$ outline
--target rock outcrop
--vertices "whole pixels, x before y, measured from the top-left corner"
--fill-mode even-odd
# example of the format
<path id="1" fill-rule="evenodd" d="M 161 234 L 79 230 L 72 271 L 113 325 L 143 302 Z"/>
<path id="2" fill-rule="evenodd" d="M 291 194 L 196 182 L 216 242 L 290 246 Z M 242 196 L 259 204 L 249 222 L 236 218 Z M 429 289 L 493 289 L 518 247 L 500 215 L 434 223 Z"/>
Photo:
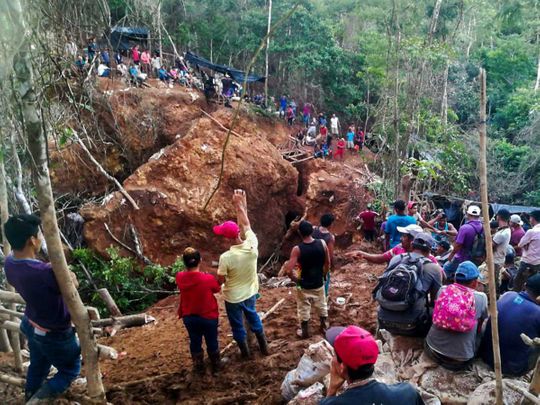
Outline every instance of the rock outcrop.
<path id="1" fill-rule="evenodd" d="M 221 165 L 221 154 L 226 132 L 208 118 L 204 117 L 195 121 L 187 133 L 171 145 L 158 152 L 124 181 L 124 186 L 140 207 L 138 211 L 134 210 L 119 192 L 113 193 L 103 205 L 86 205 L 81 211 L 86 221 L 84 233 L 87 244 L 103 255 L 110 245 L 119 247 L 106 230 L 104 224 L 108 225 L 113 234 L 127 245 L 134 247 L 134 241 L 130 232 L 131 225 L 136 230 L 144 254 L 154 262 L 166 265 L 173 263 L 185 247 L 194 246 L 202 251 L 207 265 L 228 247 L 223 240 L 212 234 L 212 226 L 222 221 L 236 218 L 231 198 L 234 189 L 241 188 L 247 191 L 250 221 L 259 239 L 261 257 L 270 255 L 285 231 L 285 215 L 290 210 L 299 209 L 296 194 L 298 178 L 298 172 L 281 155 L 252 121 L 244 118 L 235 126 L 235 131 L 242 136 L 232 135 L 225 156 L 224 174 L 220 188 L 205 211 L 203 207 L 217 183 Z M 228 126 L 231 115 L 228 111 L 220 110 L 214 114 L 219 121 Z"/>

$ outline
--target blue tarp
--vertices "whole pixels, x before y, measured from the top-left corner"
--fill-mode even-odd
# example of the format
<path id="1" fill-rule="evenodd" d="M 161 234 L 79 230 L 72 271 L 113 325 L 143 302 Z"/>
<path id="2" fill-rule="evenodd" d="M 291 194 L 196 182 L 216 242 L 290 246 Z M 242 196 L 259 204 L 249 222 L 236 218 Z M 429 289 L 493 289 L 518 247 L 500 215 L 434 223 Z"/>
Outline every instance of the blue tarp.
<path id="1" fill-rule="evenodd" d="M 216 64 L 193 53 L 188 51 L 185 57 L 188 62 L 194 65 L 205 67 L 218 72 L 225 74 L 229 74 L 236 82 L 241 83 L 245 82 L 246 76 L 245 72 L 225 65 Z M 247 82 L 265 82 L 265 77 L 253 74 L 247 75 Z"/>
<path id="2" fill-rule="evenodd" d="M 131 49 L 134 45 L 139 44 L 146 44 L 148 39 L 149 33 L 148 29 L 139 27 L 114 27 L 111 31 L 110 38 L 110 42 L 113 50 L 125 51 Z"/>

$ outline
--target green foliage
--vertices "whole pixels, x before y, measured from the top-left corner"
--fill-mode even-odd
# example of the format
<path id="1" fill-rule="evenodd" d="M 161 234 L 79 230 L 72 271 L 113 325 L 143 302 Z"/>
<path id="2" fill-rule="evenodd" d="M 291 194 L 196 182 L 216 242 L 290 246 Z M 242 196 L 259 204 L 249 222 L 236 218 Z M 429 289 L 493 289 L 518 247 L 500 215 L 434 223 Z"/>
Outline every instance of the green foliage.
<path id="1" fill-rule="evenodd" d="M 413 157 L 409 157 L 408 159 L 403 162 L 401 167 L 402 175 L 413 174 L 419 181 L 426 182 L 431 179 L 434 180 L 438 180 L 440 176 L 442 168 L 441 164 L 437 162 L 429 160 L 417 159 Z"/>
<path id="2" fill-rule="evenodd" d="M 519 88 L 509 96 L 507 102 L 498 110 L 494 116 L 493 121 L 499 131 L 504 131 L 511 139 L 523 128 L 528 124 L 530 115 L 535 111 L 540 111 L 540 94 L 536 92 L 531 88 Z"/>
<path id="3" fill-rule="evenodd" d="M 106 250 L 110 258 L 106 261 L 89 249 L 74 249 L 73 256 L 76 260 L 71 269 L 76 273 L 80 283 L 79 291 L 85 301 L 99 308 L 102 312 L 107 310 L 104 304 L 87 279 L 81 265 L 84 265 L 91 275 L 98 288 L 107 287 L 121 311 L 126 313 L 139 311 L 143 310 L 152 304 L 168 290 L 174 291 L 175 274 L 185 268 L 180 258 L 170 267 L 156 265 L 140 266 L 133 258 L 121 256 L 116 248 L 111 247 Z"/>

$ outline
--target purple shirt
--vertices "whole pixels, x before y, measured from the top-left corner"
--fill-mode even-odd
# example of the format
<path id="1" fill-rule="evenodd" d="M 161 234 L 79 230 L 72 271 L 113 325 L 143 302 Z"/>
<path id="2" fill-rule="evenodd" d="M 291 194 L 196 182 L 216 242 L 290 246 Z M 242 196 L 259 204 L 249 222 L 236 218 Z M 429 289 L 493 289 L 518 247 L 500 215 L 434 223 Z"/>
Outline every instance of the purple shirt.
<path id="1" fill-rule="evenodd" d="M 461 226 L 456 237 L 455 242 L 461 245 L 461 249 L 455 254 L 454 259 L 459 263 L 471 259 L 471 250 L 473 246 L 475 237 L 479 233 L 483 232 L 483 227 L 482 223 L 478 220 L 472 220 Z"/>
<path id="2" fill-rule="evenodd" d="M 23 298 L 26 302 L 25 315 L 32 321 L 43 328 L 54 330 L 63 330 L 71 327 L 71 318 L 60 292 L 57 282 L 50 264 L 34 259 L 16 259 L 11 255 L 6 258 L 4 267 L 7 280 Z"/>
<path id="3" fill-rule="evenodd" d="M 512 245 L 515 249 L 517 257 L 522 255 L 522 250 L 518 245 L 522 238 L 525 234 L 525 229 L 524 231 L 523 227 L 520 226 L 516 228 L 511 228 L 511 234 L 510 245 Z"/>

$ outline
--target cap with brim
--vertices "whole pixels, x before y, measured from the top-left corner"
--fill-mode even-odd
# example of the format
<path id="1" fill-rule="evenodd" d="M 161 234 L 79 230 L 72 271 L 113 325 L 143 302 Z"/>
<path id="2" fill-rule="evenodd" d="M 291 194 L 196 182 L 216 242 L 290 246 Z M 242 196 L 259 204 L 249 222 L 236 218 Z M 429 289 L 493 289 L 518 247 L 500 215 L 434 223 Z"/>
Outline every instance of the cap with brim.
<path id="1" fill-rule="evenodd" d="M 522 221 L 520 216 L 516 214 L 512 214 L 510 218 L 510 222 L 516 224 L 521 225 L 519 226 L 523 225 L 523 221 Z"/>
<path id="2" fill-rule="evenodd" d="M 478 279 L 480 275 L 478 268 L 475 264 L 470 261 L 466 261 L 461 263 L 460 263 L 455 273 L 455 279 L 458 281 L 470 281 Z"/>
<path id="3" fill-rule="evenodd" d="M 404 227 L 397 226 L 396 228 L 399 233 L 412 235 L 413 237 L 417 235 L 419 233 L 423 232 L 423 228 L 418 225 L 414 224 L 411 224 Z"/>
<path id="4" fill-rule="evenodd" d="M 532 292 L 537 296 L 540 296 L 540 274 L 535 274 L 527 279 L 526 284 L 526 288 Z"/>
<path id="5" fill-rule="evenodd" d="M 371 334 L 367 331 L 356 326 L 349 326 L 347 327 L 333 327 L 327 330 L 326 334 L 326 338 L 333 347 L 337 355 L 346 366 L 352 369 L 357 369 L 362 366 L 370 364 L 375 364 L 377 360 L 379 352 L 377 343 Z"/>
<path id="6" fill-rule="evenodd" d="M 431 247 L 434 245 L 434 241 L 432 237 L 429 233 L 424 232 L 420 232 L 414 237 L 413 244 Z"/>
<path id="7" fill-rule="evenodd" d="M 417 206 L 417 202 L 413 201 L 409 201 L 407 205 L 407 208 L 410 209 L 414 207 L 416 204 Z"/>
<path id="8" fill-rule="evenodd" d="M 481 210 L 478 206 L 472 205 L 470 206 L 469 206 L 467 210 L 467 214 L 474 216 L 480 216 L 481 214 Z"/>
<path id="9" fill-rule="evenodd" d="M 239 227 L 235 222 L 231 221 L 227 221 L 219 225 L 213 227 L 213 230 L 214 234 L 230 239 L 236 239 L 238 236 L 240 232 L 240 228 Z"/>

